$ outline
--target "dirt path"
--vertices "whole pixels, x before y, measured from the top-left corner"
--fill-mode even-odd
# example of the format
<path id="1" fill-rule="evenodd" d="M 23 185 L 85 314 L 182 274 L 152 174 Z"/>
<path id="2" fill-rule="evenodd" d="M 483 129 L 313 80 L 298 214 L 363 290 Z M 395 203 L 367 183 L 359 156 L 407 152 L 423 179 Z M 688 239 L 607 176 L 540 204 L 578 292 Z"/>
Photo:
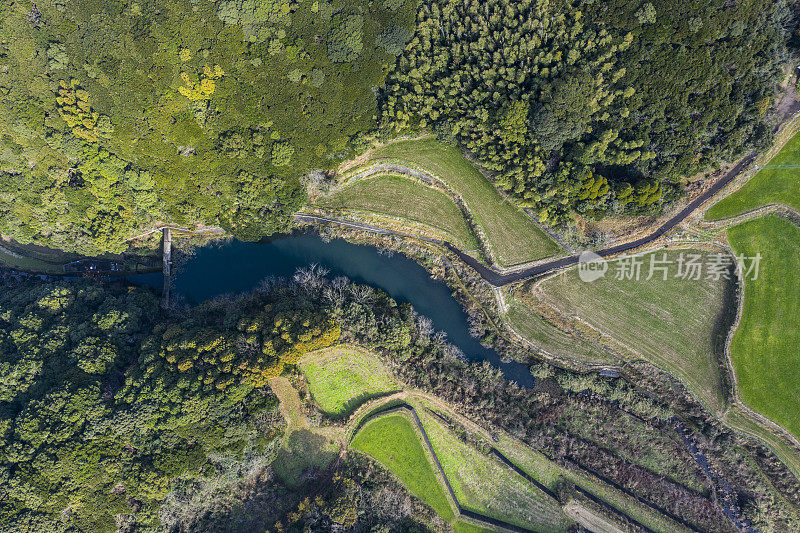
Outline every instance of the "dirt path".
<path id="1" fill-rule="evenodd" d="M 308 428 L 308 421 L 303 404 L 297 391 L 288 379 L 283 377 L 276 377 L 269 380 L 270 387 L 277 397 L 280 403 L 280 410 L 287 423 L 287 434 L 293 431 L 300 429 Z"/>
<path id="2" fill-rule="evenodd" d="M 775 128 L 776 133 L 783 123 L 787 121 L 797 113 L 800 111 L 800 100 L 798 100 L 797 87 L 797 81 L 789 83 L 786 91 L 780 101 L 776 104 L 774 112 L 775 116 L 778 117 L 777 124 Z"/>

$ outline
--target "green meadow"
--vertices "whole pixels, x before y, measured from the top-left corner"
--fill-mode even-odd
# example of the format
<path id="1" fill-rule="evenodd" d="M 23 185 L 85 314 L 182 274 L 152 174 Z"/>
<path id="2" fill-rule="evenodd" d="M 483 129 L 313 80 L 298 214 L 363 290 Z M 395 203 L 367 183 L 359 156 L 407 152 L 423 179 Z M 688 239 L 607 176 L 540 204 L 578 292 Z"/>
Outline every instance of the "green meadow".
<path id="1" fill-rule="evenodd" d="M 728 230 L 728 240 L 736 253 L 751 257 L 760 254 L 761 258 L 757 280 L 746 277 L 741 322 L 732 339 L 731 354 L 742 399 L 751 407 L 784 427 L 794 435 L 800 438 L 800 420 L 797 415 L 800 403 L 800 314 L 797 310 L 800 305 L 800 286 L 797 282 L 797 274 L 800 270 L 800 228 L 791 222 L 776 216 L 768 216 L 737 225 Z"/>
<path id="2" fill-rule="evenodd" d="M 511 202 L 503 198 L 494 186 L 456 147 L 440 143 L 431 137 L 392 143 L 375 149 L 370 156 L 372 160 L 389 159 L 407 163 L 436 175 L 462 196 L 474 219 L 485 235 L 489 246 L 500 266 L 509 266 L 561 254 L 561 248 L 548 236 L 523 212 Z"/>
<path id="3" fill-rule="evenodd" d="M 300 363 L 300 369 L 306 377 L 312 397 L 322 411 L 329 415 L 342 416 L 352 411 L 367 399 L 400 389 L 385 366 L 374 356 L 365 350 L 347 346 L 337 346 L 306 355 Z"/>
<path id="4" fill-rule="evenodd" d="M 454 513 L 449 502 L 429 461 L 411 422 L 404 415 L 392 414 L 378 418 L 367 423 L 355 437 L 350 446 L 370 456 L 394 473 L 408 490 L 429 505 L 446 521 L 453 521 Z"/>
<path id="5" fill-rule="evenodd" d="M 706 212 L 706 218 L 710 220 L 718 220 L 744 213 L 765 205 L 776 203 L 784 204 L 800 211 L 800 134 L 793 137 L 778 154 L 767 163 L 766 168 L 761 169 L 746 183 L 742 187 L 713 206 Z M 771 167 L 798 167 L 796 168 L 769 168 Z"/>

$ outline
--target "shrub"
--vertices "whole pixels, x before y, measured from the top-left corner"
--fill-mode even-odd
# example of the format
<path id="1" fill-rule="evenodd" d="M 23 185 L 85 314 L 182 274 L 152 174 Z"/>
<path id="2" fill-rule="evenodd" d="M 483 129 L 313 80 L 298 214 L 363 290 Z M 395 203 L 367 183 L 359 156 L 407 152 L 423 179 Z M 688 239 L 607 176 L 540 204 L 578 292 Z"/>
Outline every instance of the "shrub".
<path id="1" fill-rule="evenodd" d="M 280 142 L 274 144 L 272 148 L 272 164 L 275 166 L 286 166 L 290 165 L 295 151 L 293 146 L 287 142 Z"/>
<path id="2" fill-rule="evenodd" d="M 376 39 L 376 44 L 383 49 L 389 54 L 395 56 L 399 56 L 402 52 L 406 45 L 411 39 L 412 35 L 410 31 L 401 26 L 394 25 L 380 33 Z"/>
<path id="3" fill-rule="evenodd" d="M 332 20 L 332 28 L 327 37 L 328 56 L 331 61 L 336 62 L 350 62 L 356 60 L 361 55 L 363 48 L 363 36 L 364 18 L 360 15 L 351 15 L 340 13 L 334 16 Z"/>

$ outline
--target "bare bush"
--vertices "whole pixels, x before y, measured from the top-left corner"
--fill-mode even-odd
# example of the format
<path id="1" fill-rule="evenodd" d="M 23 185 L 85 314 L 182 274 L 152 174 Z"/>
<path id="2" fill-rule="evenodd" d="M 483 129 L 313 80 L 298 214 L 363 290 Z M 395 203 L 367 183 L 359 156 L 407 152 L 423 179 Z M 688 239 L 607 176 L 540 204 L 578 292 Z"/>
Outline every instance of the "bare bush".
<path id="1" fill-rule="evenodd" d="M 303 288 L 310 289 L 319 289 L 324 283 L 325 276 L 329 273 L 329 270 L 315 263 L 311 263 L 307 268 L 298 268 L 293 277 L 293 281 Z"/>

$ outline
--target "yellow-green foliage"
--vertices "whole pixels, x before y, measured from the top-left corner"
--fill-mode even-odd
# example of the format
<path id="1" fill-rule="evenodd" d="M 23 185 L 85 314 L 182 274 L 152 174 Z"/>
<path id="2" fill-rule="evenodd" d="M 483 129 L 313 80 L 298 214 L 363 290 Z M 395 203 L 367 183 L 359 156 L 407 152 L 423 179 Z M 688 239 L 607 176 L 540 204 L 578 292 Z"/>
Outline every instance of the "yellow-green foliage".
<path id="1" fill-rule="evenodd" d="M 0 232 L 17 240 L 90 255 L 122 252 L 126 241 L 159 221 L 222 227 L 241 239 L 256 240 L 273 233 L 287 231 L 306 194 L 298 179 L 312 169 L 330 170 L 364 148 L 363 135 L 375 129 L 378 103 L 372 88 L 381 87 L 389 62 L 396 60 L 375 43 L 376 36 L 396 24 L 413 30 L 416 4 L 403 1 L 390 16 L 378 1 L 353 0 L 345 4 L 288 0 L 117 1 L 79 0 L 38 1 L 36 10 L 29 2 L 3 2 L 0 8 L 0 131 L 4 135 L 0 195 Z M 359 37 L 361 49 L 349 67 L 328 59 L 327 36 L 333 34 L 333 12 L 343 9 L 364 19 Z M 99 148 L 124 162 L 114 168 L 77 169 L 82 143 Z M 128 169 L 150 176 L 143 191 L 127 180 Z M 72 91 L 82 89 L 90 94 L 88 115 L 79 107 Z M 247 139 L 243 147 L 232 149 L 227 141 L 239 135 Z M 101 177 L 107 170 L 127 177 L 108 182 Z M 287 83 L 289 72 L 301 72 L 300 83 Z M 57 94 L 59 79 L 67 80 L 63 95 Z M 71 101 L 57 106 L 55 97 Z M 42 22 L 33 28 L 30 17 Z"/>
<path id="2" fill-rule="evenodd" d="M 61 79 L 56 99 L 58 106 L 58 113 L 71 129 L 75 135 L 91 143 L 98 142 L 97 124 L 100 117 L 99 113 L 93 111 L 88 101 L 88 93 L 84 90 L 79 88 L 79 84 L 76 79 L 72 79 L 68 82 Z"/>
<path id="3" fill-rule="evenodd" d="M 289 364 L 295 364 L 304 353 L 330 346 L 338 340 L 341 330 L 339 325 L 320 315 L 302 311 L 279 313 L 274 320 L 273 339 L 279 342 L 277 349 L 282 360 Z"/>
<path id="4" fill-rule="evenodd" d="M 334 477 L 332 481 L 334 488 L 331 492 L 334 496 L 324 511 L 334 522 L 346 528 L 351 528 L 357 524 L 358 516 L 358 507 L 356 499 L 359 488 L 354 480 L 337 473 Z"/>
<path id="5" fill-rule="evenodd" d="M 207 65 L 203 67 L 203 72 L 202 76 L 197 76 L 188 72 L 182 72 L 181 77 L 187 85 L 179 87 L 178 91 L 192 101 L 198 101 L 209 100 L 214 92 L 216 87 L 215 81 L 224 75 L 223 69 L 218 65 L 214 65 L 213 69 Z"/>
<path id="6" fill-rule="evenodd" d="M 207 384 L 213 384 L 218 390 L 227 390 L 233 383 L 241 382 L 257 388 L 266 386 L 269 379 L 281 375 L 286 364 L 295 364 L 301 356 L 307 352 L 330 346 L 338 340 L 341 330 L 339 326 L 321 315 L 303 311 L 284 312 L 272 315 L 270 306 L 265 306 L 265 312 L 243 318 L 237 326 L 237 331 L 221 331 L 209 329 L 186 329 L 177 325 L 169 326 L 162 335 L 163 342 L 160 354 L 170 368 Z"/>
<path id="7" fill-rule="evenodd" d="M 289 313 L 281 313 L 274 317 L 272 332 L 267 329 L 261 331 L 262 345 L 260 353 L 250 358 L 243 359 L 236 370 L 245 381 L 256 387 L 266 386 L 268 379 L 281 375 L 285 364 L 296 364 L 300 357 L 307 352 L 331 346 L 337 341 L 341 333 L 341 327 L 321 316 L 302 312 L 293 312 Z M 249 339 L 256 343 L 259 336 L 256 332 L 266 320 L 262 317 L 257 317 L 250 323 L 245 325 L 246 331 L 252 332 Z"/>
<path id="8" fill-rule="evenodd" d="M 600 175 L 590 174 L 582 183 L 579 192 L 578 190 L 577 200 L 595 200 L 604 196 L 609 192 L 610 188 L 607 179 Z"/>
<path id="9" fill-rule="evenodd" d="M 661 198 L 663 190 L 659 182 L 652 180 L 643 180 L 633 186 L 628 183 L 622 184 L 619 189 L 617 195 L 618 200 L 624 204 L 634 203 L 641 208 L 655 203 Z"/>

